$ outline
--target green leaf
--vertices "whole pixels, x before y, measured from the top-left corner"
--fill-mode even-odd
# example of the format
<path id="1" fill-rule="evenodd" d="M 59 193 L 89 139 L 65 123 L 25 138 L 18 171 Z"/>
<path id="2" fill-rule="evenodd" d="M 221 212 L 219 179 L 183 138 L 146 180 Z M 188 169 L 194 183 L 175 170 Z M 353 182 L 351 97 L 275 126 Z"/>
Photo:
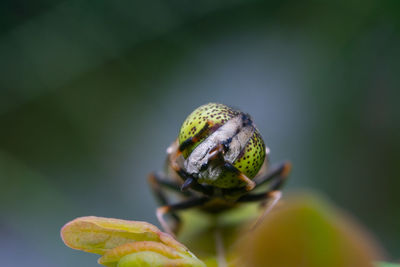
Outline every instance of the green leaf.
<path id="1" fill-rule="evenodd" d="M 61 237 L 66 245 L 72 248 L 98 254 L 103 254 L 110 249 L 129 242 L 146 240 L 149 241 L 159 241 L 160 239 L 159 234 L 160 232 L 158 228 L 150 224 L 145 222 L 127 221 L 109 218 L 108 218 L 90 216 L 78 218 L 66 224 L 61 231 Z"/>
<path id="2" fill-rule="evenodd" d="M 199 260 L 183 245 L 167 234 L 162 232 L 155 226 L 145 222 L 120 220 L 116 219 L 96 217 L 80 217 L 66 224 L 61 231 L 61 236 L 65 244 L 72 248 L 102 255 L 98 262 L 103 265 L 112 267 L 123 266 L 192 266 L 206 266 Z"/>

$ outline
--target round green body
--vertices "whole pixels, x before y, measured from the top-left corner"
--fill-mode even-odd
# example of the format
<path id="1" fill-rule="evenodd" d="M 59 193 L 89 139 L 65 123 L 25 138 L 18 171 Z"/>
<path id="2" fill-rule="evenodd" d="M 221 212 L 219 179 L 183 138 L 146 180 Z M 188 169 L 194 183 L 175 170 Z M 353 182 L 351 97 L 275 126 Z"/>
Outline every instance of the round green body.
<path id="1" fill-rule="evenodd" d="M 223 155 L 229 155 L 231 150 L 238 150 L 233 158 L 226 159 L 229 164 L 234 166 L 236 170 L 224 167 L 224 160 L 215 161 L 207 167 L 217 169 L 219 171 L 212 171 L 211 169 L 206 172 L 199 170 L 199 173 L 191 173 L 198 178 L 197 181 L 202 184 L 210 185 L 221 188 L 236 188 L 245 186 L 245 183 L 237 177 L 242 173 L 249 178 L 252 179 L 256 176 L 266 159 L 266 151 L 264 142 L 258 130 L 253 123 L 249 115 L 225 105 L 216 103 L 209 103 L 198 108 L 191 113 L 182 124 L 178 139 L 180 145 L 189 139 L 196 140 L 182 151 L 184 159 L 187 161 L 194 160 L 189 156 L 197 149 L 203 149 L 200 144 L 207 142 L 217 146 L 223 143 L 225 147 Z M 237 142 L 232 142 L 232 140 L 238 139 L 238 135 L 242 138 Z M 230 130 L 232 134 L 228 133 Z"/>

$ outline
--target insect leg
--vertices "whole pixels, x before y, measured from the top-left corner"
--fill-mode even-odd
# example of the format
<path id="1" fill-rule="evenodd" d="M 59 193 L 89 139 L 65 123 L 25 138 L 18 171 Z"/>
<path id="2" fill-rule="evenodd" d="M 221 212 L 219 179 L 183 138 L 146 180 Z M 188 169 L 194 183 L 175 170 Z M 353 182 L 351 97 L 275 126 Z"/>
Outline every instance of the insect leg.
<path id="1" fill-rule="evenodd" d="M 253 228 L 257 227 L 259 224 L 277 203 L 281 197 L 281 193 L 279 190 L 283 185 L 291 169 L 291 165 L 289 162 L 285 162 L 275 169 L 268 173 L 264 176 L 260 177 L 255 180 L 257 187 L 267 182 L 272 181 L 268 191 L 262 193 L 248 194 L 241 197 L 237 202 L 247 202 L 262 201 L 266 201 L 265 207 L 263 212 L 259 218 L 257 219 L 255 224 Z"/>
<path id="2" fill-rule="evenodd" d="M 186 191 L 189 187 L 206 195 L 211 195 L 212 193 L 212 189 L 205 186 L 200 185 L 193 176 L 188 173 L 178 164 L 177 160 L 181 154 L 182 152 L 179 151 L 178 146 L 178 141 L 175 141 L 170 147 L 167 151 L 168 153 L 168 160 L 170 165 L 172 169 L 178 176 L 182 178 L 183 182 L 183 183 L 180 187 L 181 192 L 182 191 Z"/>
<path id="3" fill-rule="evenodd" d="M 246 183 L 245 190 L 247 191 L 251 191 L 256 185 L 256 183 L 245 175 L 245 174 L 238 170 L 235 166 L 228 162 L 225 162 L 224 165 L 225 168 L 237 173 L 240 180 Z"/>
<path id="4" fill-rule="evenodd" d="M 270 198 L 275 196 L 277 194 L 274 192 L 281 192 L 278 190 L 268 190 L 267 192 L 251 194 L 248 194 L 243 196 L 238 199 L 238 202 L 244 203 L 245 202 L 256 202 L 269 200 Z"/>
<path id="5" fill-rule="evenodd" d="M 207 135 L 207 134 L 211 129 L 212 125 L 213 125 L 211 121 L 207 121 L 207 122 L 201 130 L 193 136 L 185 140 L 180 144 L 179 143 L 178 139 L 169 147 L 167 151 L 169 155 L 170 166 L 171 165 L 173 169 L 177 170 L 179 167 L 177 160 L 184 150 L 200 140 L 202 138 Z"/>
<path id="6" fill-rule="evenodd" d="M 256 183 L 249 178 L 243 173 L 235 167 L 235 166 L 228 162 L 224 162 L 224 167 L 229 170 L 233 172 L 237 173 L 238 176 L 240 180 L 246 183 L 245 190 L 247 191 L 251 191 L 256 185 Z M 218 158 L 224 159 L 223 158 L 223 153 L 227 147 L 223 144 L 219 144 L 209 152 L 209 162 Z"/>
<path id="7" fill-rule="evenodd" d="M 180 188 L 181 187 L 180 183 L 173 181 L 155 173 L 150 173 L 148 177 L 148 181 L 154 192 L 154 193 L 158 194 L 157 192 L 164 189 L 161 189 L 161 187 L 165 188 L 185 196 L 191 196 L 192 194 L 188 191 L 182 192 Z"/>
<path id="8" fill-rule="evenodd" d="M 255 223 L 252 228 L 253 229 L 257 227 L 264 219 L 265 217 L 272 209 L 275 206 L 282 196 L 281 191 L 277 190 L 273 190 L 266 192 L 262 193 L 245 195 L 238 200 L 238 202 L 247 202 L 262 201 L 266 201 L 265 205 L 264 210 L 260 216 L 257 219 Z"/>
<path id="9" fill-rule="evenodd" d="M 270 190 L 275 190 L 281 188 L 283 184 L 286 180 L 291 170 L 291 163 L 289 162 L 284 162 L 279 166 L 275 168 L 271 171 L 267 173 L 263 176 L 254 178 L 254 183 L 255 181 L 257 187 L 264 184 L 272 180 L 274 180 L 272 184 L 271 185 Z"/>
<path id="10" fill-rule="evenodd" d="M 202 138 L 207 135 L 208 132 L 210 131 L 213 124 L 211 121 L 207 121 L 203 128 L 197 133 L 194 136 L 190 137 L 184 141 L 179 145 L 178 150 L 180 152 L 184 151 L 186 148 L 192 145 L 197 142 Z"/>
<path id="11" fill-rule="evenodd" d="M 266 200 L 275 194 L 277 194 L 273 192 L 280 192 L 279 190 L 283 185 L 291 169 L 291 165 L 289 162 L 285 162 L 275 169 L 268 173 L 266 175 L 255 180 L 257 186 L 261 186 L 263 184 L 267 182 L 272 181 L 272 183 L 269 188 L 267 192 L 248 194 L 243 196 L 237 201 L 242 202 L 250 202 Z"/>
<path id="12" fill-rule="evenodd" d="M 153 192 L 155 196 L 161 205 L 166 205 L 170 204 L 165 191 L 167 189 L 169 189 L 178 193 L 182 194 L 186 196 L 191 196 L 190 192 L 182 192 L 180 189 L 180 185 L 171 181 L 168 180 L 154 173 L 150 173 L 148 177 L 148 181 Z M 176 213 L 172 212 L 170 214 L 173 220 L 173 228 L 175 229 L 179 229 L 181 221 L 179 217 Z"/>
<path id="13" fill-rule="evenodd" d="M 170 234 L 173 235 L 174 232 L 169 226 L 163 218 L 165 214 L 170 213 L 174 213 L 175 211 L 188 209 L 194 207 L 200 206 L 205 203 L 210 199 L 206 197 L 197 197 L 195 198 L 194 198 L 173 204 L 162 206 L 157 209 L 156 214 L 159 221 L 161 225 L 164 230 L 165 231 Z"/>
<path id="14" fill-rule="evenodd" d="M 182 154 L 183 149 L 192 144 L 191 142 L 195 142 L 199 138 L 205 134 L 212 124 L 208 122 L 194 137 L 190 138 L 185 141 L 180 146 L 178 140 L 177 140 L 167 149 L 169 165 L 171 166 L 172 170 L 176 172 L 182 179 L 184 183 L 180 187 L 180 191 L 186 191 L 189 187 L 197 191 L 201 192 L 206 195 L 211 195 L 213 190 L 196 182 L 196 177 L 194 177 L 190 174 L 185 171 L 178 163 L 178 159 Z"/>
<path id="15" fill-rule="evenodd" d="M 181 191 L 186 191 L 189 187 L 196 191 L 203 193 L 205 195 L 211 196 L 213 193 L 213 191 L 211 187 L 202 185 L 197 182 L 196 179 L 189 174 L 183 169 L 179 167 L 175 172 L 182 178 L 184 182 L 180 188 Z"/>

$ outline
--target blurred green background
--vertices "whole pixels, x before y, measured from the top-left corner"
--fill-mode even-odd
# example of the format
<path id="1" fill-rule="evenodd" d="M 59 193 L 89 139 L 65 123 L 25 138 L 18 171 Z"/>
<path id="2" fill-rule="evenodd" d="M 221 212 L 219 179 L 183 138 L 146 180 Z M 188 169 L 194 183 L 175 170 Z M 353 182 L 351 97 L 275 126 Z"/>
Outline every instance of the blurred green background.
<path id="1" fill-rule="evenodd" d="M 167 146 L 176 138 L 181 123 L 194 108 L 208 102 L 219 102 L 237 107 L 251 114 L 271 151 L 272 163 L 290 159 L 294 166 L 286 192 L 305 188 L 321 192 L 364 224 L 380 241 L 392 259 L 400 259 L 400 160 L 400 96 L 400 6 L 398 1 L 246 1 L 208 1 L 150 0 L 146 1 L 62 0 L 2 0 L 0 7 L 0 266 L 99 266 L 94 262 L 97 257 L 69 249 L 60 241 L 59 230 L 63 224 L 78 216 L 92 215 L 149 221 L 157 224 L 154 212 L 156 204 L 147 185 L 146 176 L 150 171 L 162 169 Z"/>

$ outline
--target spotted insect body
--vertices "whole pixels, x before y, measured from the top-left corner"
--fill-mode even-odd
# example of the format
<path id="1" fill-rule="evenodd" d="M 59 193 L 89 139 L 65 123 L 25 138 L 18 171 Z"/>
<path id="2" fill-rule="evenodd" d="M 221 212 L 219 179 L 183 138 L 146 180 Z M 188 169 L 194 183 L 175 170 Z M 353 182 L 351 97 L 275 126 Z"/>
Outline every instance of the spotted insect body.
<path id="1" fill-rule="evenodd" d="M 265 144 L 258 130 L 249 115 L 225 105 L 213 103 L 209 103 L 194 110 L 186 119 L 182 125 L 178 137 L 167 150 L 167 168 L 164 174 L 150 173 L 149 178 L 149 183 L 156 197 L 164 205 L 157 209 L 156 215 L 165 231 L 172 234 L 177 232 L 181 223 L 179 211 L 192 208 L 198 208 L 210 214 L 216 214 L 235 207 L 243 203 L 261 201 L 266 204 L 265 212 L 268 212 L 281 196 L 280 189 L 283 185 L 291 169 L 291 165 L 288 161 L 270 170 Z M 182 200 L 171 204 L 166 188 L 182 196 Z M 252 190 L 264 185 L 268 185 L 267 191 L 261 192 Z M 172 224 L 168 224 L 164 218 L 164 214 L 169 214 Z"/>
<path id="2" fill-rule="evenodd" d="M 253 123 L 249 115 L 242 112 L 221 104 L 210 103 L 200 107 L 190 114 L 184 122 L 181 128 L 179 136 L 179 145 L 184 147 L 187 140 L 192 140 L 190 145 L 182 148 L 182 153 L 185 159 L 184 164 L 185 171 L 189 174 L 197 178 L 197 182 L 221 188 L 232 188 L 245 186 L 245 182 L 238 178 L 238 174 L 242 173 L 250 179 L 254 178 L 263 164 L 266 156 L 264 143 L 262 137 Z M 212 152 L 219 147 L 223 149 L 217 157 L 211 159 L 211 155 L 218 154 Z"/>

